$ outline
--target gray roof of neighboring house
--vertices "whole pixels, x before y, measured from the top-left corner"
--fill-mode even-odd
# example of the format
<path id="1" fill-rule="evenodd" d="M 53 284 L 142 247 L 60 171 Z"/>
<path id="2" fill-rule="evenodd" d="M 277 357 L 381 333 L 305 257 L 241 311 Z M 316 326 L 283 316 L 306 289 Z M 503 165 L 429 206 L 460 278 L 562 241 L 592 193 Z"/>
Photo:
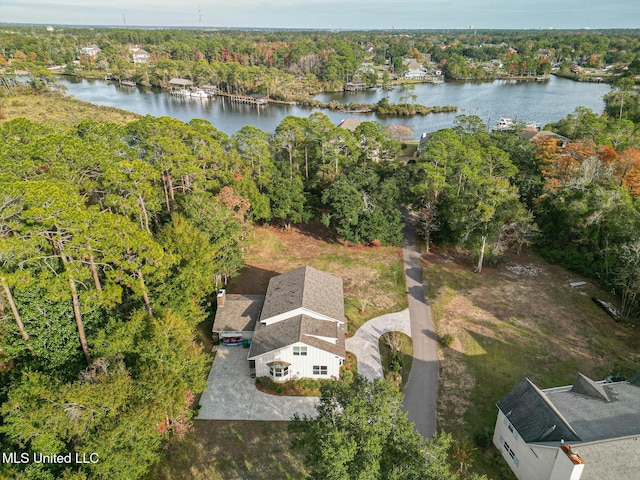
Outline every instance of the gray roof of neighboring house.
<path id="1" fill-rule="evenodd" d="M 230 331 L 234 332 L 247 331 L 253 331 L 263 306 L 265 295 L 253 295 L 227 294 L 225 301 L 224 306 L 218 306 L 212 329 L 213 332 L 221 332 Z"/>
<path id="2" fill-rule="evenodd" d="M 344 327 L 332 321 L 320 320 L 303 314 L 268 325 L 257 323 L 249 354 L 249 359 L 300 342 L 329 352 L 343 358 L 345 357 L 345 336 Z M 326 337 L 336 339 L 336 344 L 314 337 L 317 336 Z"/>
<path id="3" fill-rule="evenodd" d="M 597 386 L 597 391 L 593 390 L 593 384 L 585 389 L 583 385 L 577 389 L 570 387 L 551 389 L 544 392 L 548 398 L 578 434 L 581 440 L 586 442 L 616 438 L 632 435 L 640 435 L 640 387 L 627 382 L 621 382 L 608 384 L 604 383 L 589 381 Z"/>
<path id="4" fill-rule="evenodd" d="M 503 397 L 497 404 L 498 408 L 502 411 L 524 440 L 529 443 L 540 442 L 548 442 L 564 440 L 569 442 L 579 440 L 579 437 L 562 415 L 547 398 L 545 394 L 527 378 L 521 382 Z"/>
<path id="5" fill-rule="evenodd" d="M 524 380 L 500 400 L 497 405 L 506 416 L 526 442 L 547 444 L 563 440 L 567 442 L 591 442 L 636 435 L 640 435 L 640 387 L 628 382 L 610 383 L 596 382 L 579 373 L 574 385 L 540 390 L 528 379 Z M 553 425 L 557 426 L 552 430 Z"/>
<path id="6" fill-rule="evenodd" d="M 298 308 L 304 308 L 335 319 L 344 322 L 344 300 L 342 279 L 335 276 L 307 266 L 270 278 L 264 305 L 260 317 L 261 321 Z"/>

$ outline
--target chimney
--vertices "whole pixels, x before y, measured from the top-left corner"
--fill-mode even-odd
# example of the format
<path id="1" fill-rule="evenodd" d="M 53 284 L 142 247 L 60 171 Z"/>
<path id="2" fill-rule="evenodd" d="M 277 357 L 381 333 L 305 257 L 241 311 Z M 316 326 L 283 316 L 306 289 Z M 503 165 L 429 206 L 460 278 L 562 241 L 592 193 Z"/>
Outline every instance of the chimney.
<path id="1" fill-rule="evenodd" d="M 226 289 L 222 289 L 218 291 L 217 296 L 217 306 L 219 307 L 223 307 L 226 299 Z"/>

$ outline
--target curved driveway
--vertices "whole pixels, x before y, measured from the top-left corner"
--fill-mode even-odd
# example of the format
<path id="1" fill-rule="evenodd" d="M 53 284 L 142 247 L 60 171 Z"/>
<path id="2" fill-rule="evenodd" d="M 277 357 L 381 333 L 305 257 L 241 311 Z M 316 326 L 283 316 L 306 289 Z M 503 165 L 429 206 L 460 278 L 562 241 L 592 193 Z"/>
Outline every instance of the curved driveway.
<path id="1" fill-rule="evenodd" d="M 345 344 L 346 350 L 352 353 L 357 357 L 358 373 L 370 380 L 383 377 L 383 368 L 381 363 L 379 347 L 379 339 L 383 334 L 393 331 L 399 331 L 411 336 L 411 330 L 409 314 L 409 310 L 406 309 L 400 312 L 392 313 L 373 318 L 362 325 L 358 329 L 353 337 L 347 338 Z"/>
<path id="2" fill-rule="evenodd" d="M 416 246 L 415 226 L 411 218 L 404 212 L 403 217 L 404 222 L 402 247 L 411 324 L 411 335 L 413 343 L 413 361 L 409 379 L 404 391 L 404 400 L 403 405 L 408 414 L 409 420 L 413 421 L 418 432 L 425 438 L 431 438 L 436 433 L 436 406 L 439 368 L 437 338 L 434 332 L 430 307 L 425 298 L 426 287 L 423 283 L 422 269 L 420 260 L 421 252 Z"/>

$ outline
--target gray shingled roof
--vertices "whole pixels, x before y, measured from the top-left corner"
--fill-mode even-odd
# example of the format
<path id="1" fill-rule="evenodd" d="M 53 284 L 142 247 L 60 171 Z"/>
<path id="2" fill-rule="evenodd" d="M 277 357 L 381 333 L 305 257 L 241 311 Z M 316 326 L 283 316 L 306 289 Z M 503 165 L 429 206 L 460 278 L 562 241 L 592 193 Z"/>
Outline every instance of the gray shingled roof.
<path id="1" fill-rule="evenodd" d="M 268 325 L 257 323 L 249 355 L 250 359 L 271 351 L 277 350 L 299 342 L 327 351 L 344 358 L 346 354 L 345 349 L 345 336 L 343 327 L 332 321 L 319 320 L 305 315 L 299 315 Z M 333 338 L 337 339 L 336 344 L 319 339 L 313 336 Z"/>
<path id="2" fill-rule="evenodd" d="M 253 295 L 227 294 L 224 305 L 217 308 L 212 330 L 214 332 L 221 332 L 230 331 L 234 332 L 247 331 L 253 331 L 263 306 L 265 295 Z"/>
<path id="3" fill-rule="evenodd" d="M 601 384 L 599 384 L 579 372 L 576 379 L 571 389 L 572 392 L 579 393 L 589 397 L 608 402 L 610 399 L 607 393 Z"/>
<path id="4" fill-rule="evenodd" d="M 550 442 L 564 440 L 568 442 L 580 440 L 577 434 L 554 406 L 547 399 L 544 393 L 529 380 L 525 379 L 502 398 L 497 404 L 498 408 L 504 413 L 524 440 L 529 443 L 540 442 Z"/>
<path id="5" fill-rule="evenodd" d="M 623 437 L 633 435 L 640 435 L 640 387 L 626 382 L 619 383 L 603 384 L 598 385 L 604 392 L 609 401 L 595 395 L 588 395 L 574 391 L 572 387 L 552 389 L 544 392 L 547 397 L 578 434 L 581 440 L 587 442 Z"/>
<path id="6" fill-rule="evenodd" d="M 344 322 L 344 300 L 342 279 L 311 267 L 307 266 L 270 278 L 262 313 L 260 317 L 261 321 L 296 309 L 301 307 L 335 319 Z"/>

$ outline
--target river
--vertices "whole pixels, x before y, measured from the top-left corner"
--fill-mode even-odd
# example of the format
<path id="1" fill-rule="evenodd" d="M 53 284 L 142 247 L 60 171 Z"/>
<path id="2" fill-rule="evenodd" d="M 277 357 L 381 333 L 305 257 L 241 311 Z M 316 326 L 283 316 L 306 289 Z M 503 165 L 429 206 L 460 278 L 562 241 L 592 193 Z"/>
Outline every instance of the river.
<path id="1" fill-rule="evenodd" d="M 417 139 L 422 132 L 428 132 L 452 126 L 455 116 L 460 114 L 477 115 L 488 125 L 493 125 L 501 116 L 544 124 L 560 120 L 579 106 L 584 106 L 600 114 L 604 108 L 603 96 L 611 89 L 607 84 L 583 83 L 552 76 L 548 81 L 447 82 L 441 84 L 415 84 L 416 103 L 431 106 L 455 105 L 459 108 L 458 113 L 445 113 L 408 117 L 383 117 L 372 114 L 353 114 L 320 109 L 337 125 L 344 118 L 359 118 L 365 121 L 378 121 L 384 125 L 401 124 L 412 128 Z M 307 117 L 316 110 L 290 105 L 271 104 L 261 107 L 233 103 L 223 97 L 204 99 L 176 97 L 155 89 L 121 86 L 112 82 L 63 77 L 58 82 L 66 88 L 68 94 L 85 101 L 100 105 L 117 107 L 145 115 L 174 117 L 186 122 L 194 118 L 202 118 L 208 120 L 218 129 L 230 135 L 245 125 L 252 125 L 267 132 L 273 132 L 282 119 L 289 115 Z M 401 103 L 403 94 L 399 89 L 389 91 L 374 89 L 361 92 L 350 92 L 318 95 L 314 98 L 327 102 L 335 99 L 341 103 L 358 102 L 374 103 L 387 96 L 391 103 Z"/>

